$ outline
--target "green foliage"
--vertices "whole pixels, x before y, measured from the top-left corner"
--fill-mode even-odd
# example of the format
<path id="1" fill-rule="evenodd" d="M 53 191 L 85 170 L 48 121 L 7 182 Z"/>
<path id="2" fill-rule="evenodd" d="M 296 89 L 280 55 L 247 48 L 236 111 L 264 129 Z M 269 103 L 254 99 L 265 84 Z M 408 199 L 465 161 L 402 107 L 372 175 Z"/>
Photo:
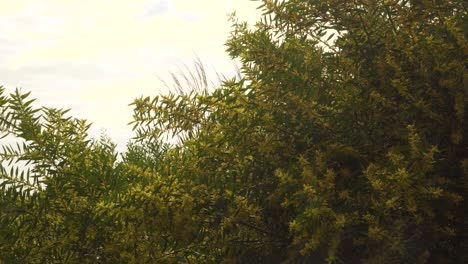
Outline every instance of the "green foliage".
<path id="1" fill-rule="evenodd" d="M 350 1 L 264 1 L 260 4 L 265 16 L 251 27 L 232 16 L 233 30 L 226 44 L 230 55 L 241 62 L 241 78 L 226 79 L 215 91 L 208 92 L 203 66 L 197 61 L 195 71 L 174 84 L 180 93 L 136 99 L 133 103 L 135 137 L 119 160 L 114 144 L 104 137 L 96 140 L 88 138 L 88 123 L 67 116 L 67 111 L 48 108 L 35 108 L 28 95 L 17 91 L 7 96 L 0 87 L 0 133 L 20 138 L 19 144 L 3 145 L 0 187 L 0 259 L 6 262 L 42 262 L 206 263 L 467 263 L 467 229 L 468 147 L 465 128 L 467 121 L 466 7 L 464 1 L 370 1 L 366 0 Z M 184 83 L 193 88 L 191 92 L 182 92 Z"/>

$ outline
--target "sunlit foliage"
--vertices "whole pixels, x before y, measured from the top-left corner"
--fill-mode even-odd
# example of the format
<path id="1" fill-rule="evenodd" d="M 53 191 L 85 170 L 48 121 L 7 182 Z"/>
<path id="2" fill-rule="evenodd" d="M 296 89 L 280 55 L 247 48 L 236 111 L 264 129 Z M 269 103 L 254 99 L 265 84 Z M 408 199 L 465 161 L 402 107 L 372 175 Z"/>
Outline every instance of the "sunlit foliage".
<path id="1" fill-rule="evenodd" d="M 382 1 L 356 0 L 279 1 L 265 0 L 259 3 L 264 14 L 256 25 L 248 25 L 232 17 L 233 29 L 226 43 L 228 53 L 240 62 L 241 78 L 226 79 L 216 90 L 199 89 L 208 82 L 199 63 L 190 80 L 200 79 L 193 88 L 182 89 L 183 80 L 177 83 L 178 93 L 136 99 L 133 103 L 135 137 L 119 160 L 114 144 L 104 137 L 97 140 L 89 139 L 87 122 L 68 117 L 65 110 L 35 107 L 28 95 L 18 91 L 10 95 L 0 90 L 0 133 L 20 139 L 20 143 L 3 146 L 0 191 L 0 259 L 6 262 L 49 263 L 85 262 L 156 263 L 467 263 L 467 229 L 468 147 L 466 133 L 467 82 L 466 5 L 463 1 Z"/>

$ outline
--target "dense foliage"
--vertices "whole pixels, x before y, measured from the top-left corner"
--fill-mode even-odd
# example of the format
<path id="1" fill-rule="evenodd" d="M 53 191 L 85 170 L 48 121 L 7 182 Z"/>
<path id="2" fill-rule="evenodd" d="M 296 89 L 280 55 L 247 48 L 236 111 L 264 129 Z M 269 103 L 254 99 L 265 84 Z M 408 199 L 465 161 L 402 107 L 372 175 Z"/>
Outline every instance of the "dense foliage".
<path id="1" fill-rule="evenodd" d="M 135 139 L 128 144 L 128 151 L 119 158 L 113 143 L 104 137 L 90 140 L 87 122 L 69 117 L 65 110 L 35 107 L 28 94 L 18 92 L 8 95 L 0 88 L 0 133 L 21 139 L 18 144 L 4 144 L 0 157 L 3 162 L 0 173 L 0 262 L 51 263 L 85 262 L 156 263 L 467 263 L 468 207 L 466 196 L 468 185 L 467 103 L 468 95 L 466 2 L 459 0 L 356 0 L 264 1 L 260 4 L 265 16 L 252 27 L 232 17 L 233 31 L 226 44 L 231 57 L 241 62 L 242 79 L 227 80 L 213 92 L 197 91 L 136 99 L 133 103 Z"/>

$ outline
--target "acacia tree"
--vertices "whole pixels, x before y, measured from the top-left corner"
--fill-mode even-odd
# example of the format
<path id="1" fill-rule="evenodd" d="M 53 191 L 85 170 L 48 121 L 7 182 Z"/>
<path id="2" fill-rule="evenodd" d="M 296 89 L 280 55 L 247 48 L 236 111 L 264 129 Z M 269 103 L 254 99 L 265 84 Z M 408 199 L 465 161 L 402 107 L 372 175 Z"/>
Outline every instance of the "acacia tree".
<path id="1" fill-rule="evenodd" d="M 26 262 L 31 263 L 107 263 L 113 261 L 128 263 L 155 262 L 159 263 L 190 262 L 211 262 L 213 256 L 197 252 L 196 245 L 204 250 L 207 237 L 197 234 L 207 232 L 206 218 L 212 217 L 199 206 L 210 207 L 210 196 L 205 195 L 206 189 L 191 183 L 191 179 L 183 180 L 171 175 L 171 169 L 180 165 L 179 155 L 176 149 L 169 150 L 164 143 L 145 142 L 141 144 L 129 144 L 127 153 L 118 161 L 115 145 L 104 136 L 99 139 L 91 139 L 87 132 L 89 125 L 84 121 L 67 116 L 66 110 L 47 108 L 35 108 L 33 99 L 17 90 L 8 96 L 0 86 L 0 131 L 2 135 L 16 137 L 17 144 L 2 144 L 0 174 L 0 261 L 8 263 Z M 198 208 L 193 205 L 196 197 Z"/>
<path id="2" fill-rule="evenodd" d="M 307 263 L 312 261 L 385 263 L 390 262 L 465 262 L 466 256 L 463 240 L 466 235 L 465 207 L 467 148 L 464 126 L 466 122 L 466 10 L 463 1 L 293 1 L 262 1 L 263 19 L 252 28 L 234 19 L 234 29 L 227 43 L 229 55 L 241 61 L 244 80 L 227 82 L 211 95 L 174 96 L 136 100 L 135 121 L 139 137 L 151 140 L 169 131 L 189 135 L 178 148 L 190 161 L 179 174 L 231 196 L 222 214 L 220 225 L 224 260 L 276 262 L 280 260 Z M 248 215 L 237 214 L 236 196 L 250 211 Z"/>
<path id="3" fill-rule="evenodd" d="M 1 115 L 0 130 L 4 136 L 14 137 L 18 143 L 9 145 L 2 144 L 0 180 L 0 259 L 8 264 L 23 261 L 30 263 L 61 263 L 73 261 L 77 259 L 88 260 L 95 258 L 106 239 L 106 227 L 94 212 L 99 201 L 113 196 L 111 190 L 117 190 L 122 187 L 121 169 L 116 166 L 115 146 L 104 137 L 97 140 L 88 139 L 87 131 L 90 125 L 85 121 L 69 117 L 66 110 L 50 108 L 37 108 L 33 106 L 33 100 L 18 90 L 7 96 L 1 87 Z"/>
<path id="4" fill-rule="evenodd" d="M 466 131 L 466 9 L 463 1 L 380 1 L 358 0 L 277 1 L 263 0 L 260 5 L 265 15 L 253 27 L 232 18 L 233 31 L 226 44 L 230 55 L 241 62 L 242 78 L 227 80 L 214 92 L 198 91 L 137 99 L 133 103 L 135 140 L 129 144 L 121 162 L 117 162 L 112 142 L 88 140 L 86 123 L 65 116 L 65 111 L 54 109 L 35 109 L 27 96 L 17 93 L 7 96 L 0 92 L 0 131 L 22 137 L 27 143 L 16 148 L 5 147 L 1 160 L 20 158 L 33 164 L 32 181 L 23 179 L 20 172 L 1 170 L 0 258 L 7 261 L 60 262 L 84 260 L 88 262 L 225 263 L 467 263 L 466 232 L 466 203 L 468 163 Z M 167 136 L 179 138 L 176 144 L 163 143 Z"/>

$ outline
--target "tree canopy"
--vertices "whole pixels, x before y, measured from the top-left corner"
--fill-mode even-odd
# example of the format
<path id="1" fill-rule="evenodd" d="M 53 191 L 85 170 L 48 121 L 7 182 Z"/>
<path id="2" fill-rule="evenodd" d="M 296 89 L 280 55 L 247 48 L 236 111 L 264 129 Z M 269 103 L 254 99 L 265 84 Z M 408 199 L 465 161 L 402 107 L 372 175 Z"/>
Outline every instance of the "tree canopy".
<path id="1" fill-rule="evenodd" d="M 263 16 L 254 26 L 231 17 L 233 28 L 226 45 L 229 55 L 240 62 L 241 78 L 227 79 L 214 91 L 181 89 L 176 93 L 133 100 L 135 138 L 129 142 L 125 153 L 116 153 L 115 144 L 106 138 L 93 139 L 88 135 L 89 123 L 69 116 L 65 110 L 35 106 L 29 94 L 18 91 L 8 94 L 0 87 L 0 134 L 21 139 L 17 144 L 2 144 L 0 173 L 0 262 L 53 263 L 185 263 L 468 263 L 467 235 L 468 146 L 466 132 L 468 91 L 466 2 L 459 0 L 315 0 L 259 1 Z"/>

